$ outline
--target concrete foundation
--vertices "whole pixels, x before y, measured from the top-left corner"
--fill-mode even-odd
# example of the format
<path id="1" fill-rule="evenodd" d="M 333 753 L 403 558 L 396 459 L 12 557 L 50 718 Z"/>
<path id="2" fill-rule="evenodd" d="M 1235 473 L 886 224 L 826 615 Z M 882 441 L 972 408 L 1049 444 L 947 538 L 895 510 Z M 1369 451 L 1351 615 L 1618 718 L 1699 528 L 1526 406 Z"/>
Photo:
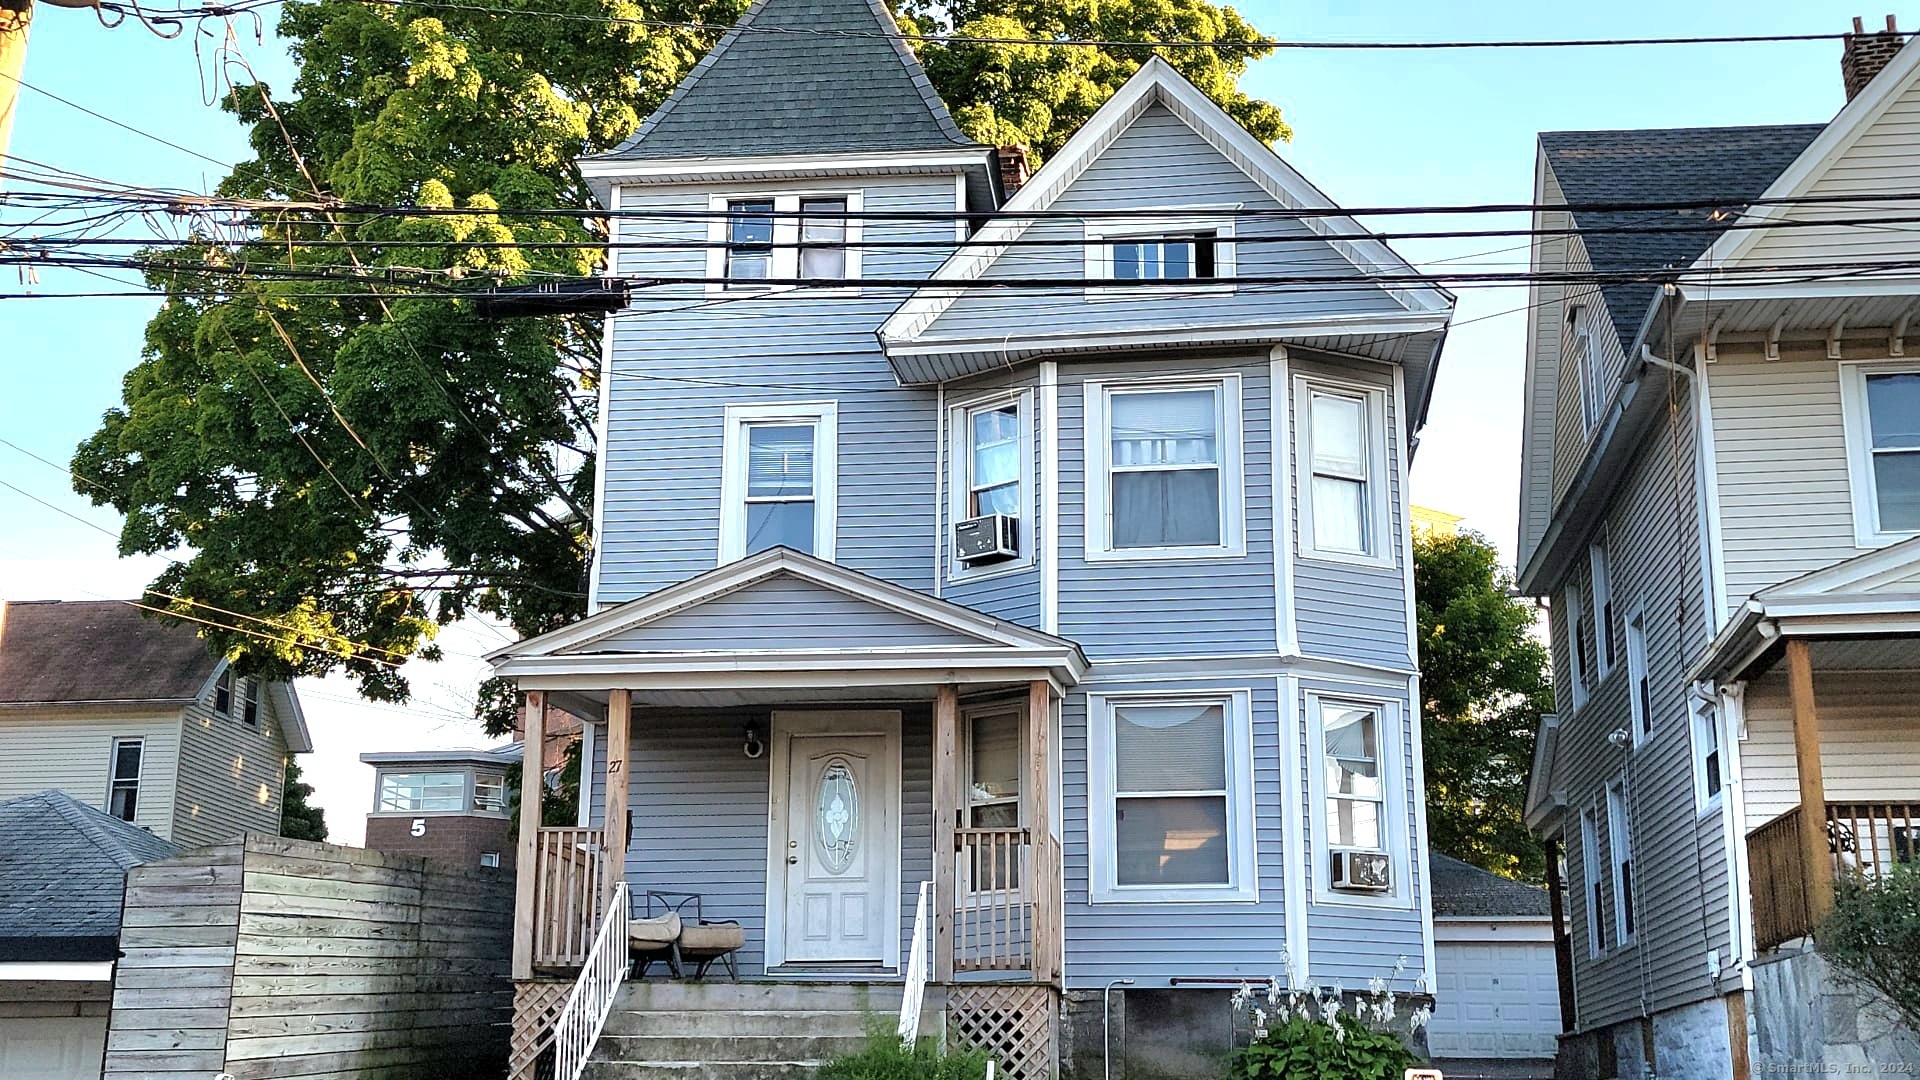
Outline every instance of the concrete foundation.
<path id="1" fill-rule="evenodd" d="M 1911 1075 L 1920 1068 L 1920 1038 L 1901 1018 L 1891 1003 L 1877 990 L 1849 976 L 1811 950 L 1783 954 L 1755 962 L 1752 1010 L 1754 1076 L 1821 1074 L 1854 1075 Z"/>
<path id="2" fill-rule="evenodd" d="M 1728 1029 L 1728 1000 L 1718 997 L 1588 1031 L 1562 1037 L 1555 1066 L 1555 1080 L 1716 1080 L 1733 1077 L 1735 1056 Z"/>

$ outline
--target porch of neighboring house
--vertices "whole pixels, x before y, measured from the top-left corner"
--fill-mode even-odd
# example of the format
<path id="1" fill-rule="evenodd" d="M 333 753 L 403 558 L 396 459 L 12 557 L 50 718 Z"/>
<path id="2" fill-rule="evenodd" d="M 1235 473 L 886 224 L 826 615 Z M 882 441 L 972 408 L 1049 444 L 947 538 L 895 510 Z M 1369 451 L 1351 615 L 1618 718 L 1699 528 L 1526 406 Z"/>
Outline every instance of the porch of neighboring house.
<path id="1" fill-rule="evenodd" d="M 1054 1073 L 1062 946 L 1062 893 L 1058 774 L 1060 693 L 1085 674 L 1085 660 L 1071 643 L 987 619 L 950 604 L 859 582 L 877 605 L 980 640 L 879 646 L 846 624 L 793 635 L 810 648 L 712 651 L 661 649 L 700 598 L 635 601 L 495 660 L 525 692 L 529 747 L 555 708 L 588 718 L 597 735 L 581 780 L 589 827 L 540 827 L 532 800 L 522 801 L 513 971 L 516 982 L 513 1077 L 530 1077 L 540 1056 L 580 1026 L 568 1003 L 598 996 L 606 1026 L 593 1060 L 596 1077 L 656 1054 L 713 1065 L 801 1064 L 856 1046 L 871 1014 L 923 1016 L 921 1035 L 954 1039 L 992 1051 L 1005 1074 L 1036 1080 Z M 696 955 L 683 955 L 678 977 L 664 959 L 622 977 L 628 926 L 675 905 L 683 926 L 738 923 L 739 948 L 698 975 Z M 768 575 L 724 569 L 726 594 L 744 611 Z M 892 640 L 917 640 L 902 624 L 876 615 Z M 808 564 L 802 578 L 851 576 Z M 737 1013 L 723 1025 L 705 1023 L 721 1010 Z M 769 1017 L 764 1033 L 739 1016 Z"/>

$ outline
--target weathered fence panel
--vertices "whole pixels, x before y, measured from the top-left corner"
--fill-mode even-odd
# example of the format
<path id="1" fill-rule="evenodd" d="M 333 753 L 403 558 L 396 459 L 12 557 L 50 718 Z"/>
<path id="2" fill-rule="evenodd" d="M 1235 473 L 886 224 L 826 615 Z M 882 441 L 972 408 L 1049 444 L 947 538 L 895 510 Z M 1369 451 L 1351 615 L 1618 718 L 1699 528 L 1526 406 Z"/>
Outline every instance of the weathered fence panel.
<path id="1" fill-rule="evenodd" d="M 229 1074 L 237 1080 L 304 1077 L 496 1077 L 504 1072 L 511 1009 L 510 952 L 513 897 L 511 877 L 404 856 L 250 834 L 244 841 L 137 868 L 129 877 L 126 935 L 154 945 L 130 947 L 116 990 L 106 1063 L 108 1075 Z M 222 856 L 201 866 L 205 880 L 183 879 L 180 863 L 217 852 Z"/>

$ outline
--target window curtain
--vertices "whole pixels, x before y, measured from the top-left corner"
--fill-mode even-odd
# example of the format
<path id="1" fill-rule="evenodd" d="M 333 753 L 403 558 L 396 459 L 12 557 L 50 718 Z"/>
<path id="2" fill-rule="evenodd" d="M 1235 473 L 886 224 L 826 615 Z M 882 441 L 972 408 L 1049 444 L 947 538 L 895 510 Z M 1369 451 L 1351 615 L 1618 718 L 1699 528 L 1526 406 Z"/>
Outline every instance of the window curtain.
<path id="1" fill-rule="evenodd" d="M 1109 403 L 1112 486 L 1111 491 L 1112 543 L 1115 548 L 1214 546 L 1220 544 L 1220 485 L 1217 394 L 1210 390 L 1112 394 Z"/>

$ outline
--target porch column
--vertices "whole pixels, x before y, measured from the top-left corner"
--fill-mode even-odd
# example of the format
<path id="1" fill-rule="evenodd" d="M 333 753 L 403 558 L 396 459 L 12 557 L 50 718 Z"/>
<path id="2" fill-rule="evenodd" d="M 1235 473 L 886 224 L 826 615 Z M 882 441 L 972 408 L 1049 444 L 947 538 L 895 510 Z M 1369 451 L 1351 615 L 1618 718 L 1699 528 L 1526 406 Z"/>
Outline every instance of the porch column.
<path id="1" fill-rule="evenodd" d="M 956 826 L 962 804 L 957 685 L 949 684 L 937 688 L 933 718 L 932 798 L 933 802 L 934 962 L 933 980 L 943 983 L 953 980 L 953 935 L 957 896 Z"/>
<path id="2" fill-rule="evenodd" d="M 602 909 L 609 910 L 616 882 L 624 880 L 628 835 L 629 793 L 629 754 L 631 731 L 631 695 L 628 689 L 614 689 L 609 692 L 607 716 L 608 734 L 606 753 L 604 827 L 602 844 L 604 861 Z"/>
<path id="3" fill-rule="evenodd" d="M 512 978 L 523 981 L 532 979 L 535 893 L 537 876 L 537 834 L 541 824 L 542 756 L 545 738 L 546 694 L 540 690 L 525 693 L 525 714 L 516 867 L 516 899 L 512 954 Z"/>
<path id="4" fill-rule="evenodd" d="M 1801 638 L 1789 638 L 1785 645 L 1800 797 L 1800 831 L 1810 919 L 1816 924 L 1831 911 L 1834 897 L 1834 871 L 1826 825 L 1826 805 L 1820 747 L 1820 732 L 1808 642 Z"/>
<path id="5" fill-rule="evenodd" d="M 1034 915 L 1031 933 L 1032 973 L 1035 982 L 1052 982 L 1058 975 L 1061 931 L 1060 918 L 1059 870 L 1051 837 L 1051 740 L 1052 688 L 1048 680 L 1033 680 L 1029 687 L 1026 770 L 1021 783 L 1027 825 L 1030 837 L 1031 871 L 1029 878 Z"/>
<path id="6" fill-rule="evenodd" d="M 1572 955 L 1571 942 L 1566 929 L 1563 894 L 1564 890 L 1560 866 L 1561 840 L 1557 836 L 1546 838 L 1543 842 L 1547 890 L 1549 894 L 1551 923 L 1559 998 L 1560 1030 L 1565 1033 L 1574 1030 L 1576 1004 L 1572 979 Z"/>

